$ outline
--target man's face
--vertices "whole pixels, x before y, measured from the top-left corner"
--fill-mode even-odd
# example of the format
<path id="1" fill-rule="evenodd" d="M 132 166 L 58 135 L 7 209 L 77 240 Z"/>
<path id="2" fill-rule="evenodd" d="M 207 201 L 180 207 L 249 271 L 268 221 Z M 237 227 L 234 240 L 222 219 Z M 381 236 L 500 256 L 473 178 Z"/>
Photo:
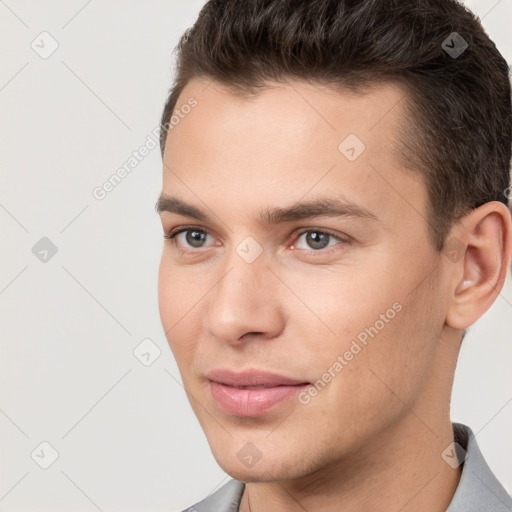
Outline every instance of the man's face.
<path id="1" fill-rule="evenodd" d="M 159 275 L 159 299 L 161 319 L 190 400 L 217 461 L 226 472 L 243 482 L 297 478 L 347 459 L 374 455 L 383 439 L 389 439 L 415 411 L 414 427 L 421 437 L 427 430 L 435 396 L 434 370 L 438 367 L 438 342 L 444 325 L 446 302 L 442 291 L 444 262 L 429 243 L 426 220 L 427 194 L 420 176 L 404 169 L 391 149 L 404 114 L 403 90 L 391 84 L 378 86 L 364 95 L 315 87 L 300 82 L 273 87 L 250 99 L 233 95 L 214 82 L 208 87 L 194 80 L 184 90 L 176 107 L 182 114 L 169 132 L 164 158 L 163 193 L 204 212 L 202 219 L 165 210 L 161 214 L 164 235 L 188 227 L 174 238 L 165 240 Z M 296 207 L 320 200 L 345 202 L 345 212 L 326 216 L 327 204 L 312 216 Z M 278 216 L 280 210 L 292 208 L 296 215 Z M 283 377 L 276 380 L 262 376 L 265 371 Z M 232 374 L 210 373 L 220 369 L 231 370 Z M 187 101 L 198 105 L 179 110 Z M 255 380 L 243 380 L 244 371 Z M 235 389 L 251 383 L 255 388 Z M 282 386 L 288 377 L 294 385 Z"/>

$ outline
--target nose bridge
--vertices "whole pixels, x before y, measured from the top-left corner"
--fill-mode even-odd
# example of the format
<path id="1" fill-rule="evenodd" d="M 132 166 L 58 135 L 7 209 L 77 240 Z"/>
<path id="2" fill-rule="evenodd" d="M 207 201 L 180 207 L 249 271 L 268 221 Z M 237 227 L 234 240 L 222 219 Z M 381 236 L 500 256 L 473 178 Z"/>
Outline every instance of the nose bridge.
<path id="1" fill-rule="evenodd" d="M 239 254 L 241 248 L 248 248 L 242 244 L 230 254 L 226 261 L 223 270 L 211 292 L 205 317 L 205 326 L 208 331 L 217 338 L 227 341 L 235 341 L 248 332 L 273 333 L 280 328 L 280 308 L 276 293 L 275 278 L 268 267 L 268 263 L 263 254 L 258 255 L 255 259 L 247 258 L 247 254 L 255 255 L 250 245 L 245 253 Z"/>
<path id="2" fill-rule="evenodd" d="M 234 309 L 241 312 L 250 310 L 254 308 L 261 309 L 261 306 L 268 302 L 267 294 L 269 289 L 269 279 L 271 275 L 263 258 L 259 258 L 251 263 L 247 262 L 234 251 L 226 263 L 226 270 L 213 291 L 214 301 L 215 305 L 221 306 L 227 310 Z"/>
<path id="3" fill-rule="evenodd" d="M 219 281 L 218 291 L 219 295 L 225 295 L 228 299 L 231 297 L 240 300 L 240 304 L 245 303 L 257 303 L 260 298 L 264 300 L 264 288 L 271 286 L 272 274 L 268 268 L 269 262 L 263 247 L 258 241 L 251 236 L 247 236 L 243 240 L 233 247 L 226 259 L 224 278 Z"/>

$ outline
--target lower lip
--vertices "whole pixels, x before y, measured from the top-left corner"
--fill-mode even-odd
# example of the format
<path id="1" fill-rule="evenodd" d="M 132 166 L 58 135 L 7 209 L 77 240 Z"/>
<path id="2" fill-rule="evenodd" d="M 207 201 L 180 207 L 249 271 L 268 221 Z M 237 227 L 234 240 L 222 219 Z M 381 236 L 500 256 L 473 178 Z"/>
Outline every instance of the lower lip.
<path id="1" fill-rule="evenodd" d="M 309 384 L 299 385 L 287 385 L 256 389 L 239 389 L 212 381 L 211 380 L 210 385 L 211 394 L 220 408 L 227 413 L 238 416 L 258 416 L 263 414 L 278 404 L 297 395 L 302 390 L 309 386 Z"/>

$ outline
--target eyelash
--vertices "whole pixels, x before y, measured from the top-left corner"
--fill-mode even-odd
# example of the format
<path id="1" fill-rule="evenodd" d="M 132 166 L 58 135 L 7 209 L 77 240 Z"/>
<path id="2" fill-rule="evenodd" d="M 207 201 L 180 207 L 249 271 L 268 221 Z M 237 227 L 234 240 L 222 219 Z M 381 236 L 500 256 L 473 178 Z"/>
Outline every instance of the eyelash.
<path id="1" fill-rule="evenodd" d="M 178 246 L 177 241 L 174 239 L 181 233 L 195 230 L 209 235 L 208 231 L 197 226 L 182 226 L 182 227 L 172 231 L 164 236 L 164 239 L 169 239 L 174 246 L 178 249 L 179 254 L 197 254 L 197 251 L 208 249 L 210 247 L 191 249 L 184 249 Z M 294 239 L 294 246 L 296 242 L 303 234 L 312 232 L 327 235 L 338 240 L 342 244 L 348 244 L 349 240 L 344 239 L 327 229 L 305 228 L 298 231 Z M 307 253 L 322 255 L 324 256 L 331 253 L 339 244 L 334 244 L 336 245 L 327 248 L 314 250 L 298 249 Z"/>

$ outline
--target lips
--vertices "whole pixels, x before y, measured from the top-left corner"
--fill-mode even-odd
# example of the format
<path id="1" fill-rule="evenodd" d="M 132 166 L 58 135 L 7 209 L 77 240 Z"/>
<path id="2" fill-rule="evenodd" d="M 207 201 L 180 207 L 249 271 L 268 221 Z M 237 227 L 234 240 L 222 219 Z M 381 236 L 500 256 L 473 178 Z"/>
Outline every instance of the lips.
<path id="1" fill-rule="evenodd" d="M 217 369 L 209 372 L 205 375 L 210 381 L 210 390 L 213 398 L 217 404 L 223 411 L 236 416 L 259 416 L 298 394 L 303 389 L 308 386 L 309 382 L 273 373 L 256 370 L 249 370 L 239 373 L 226 369 Z"/>
<path id="2" fill-rule="evenodd" d="M 274 387 L 284 385 L 289 385 L 308 384 L 306 380 L 295 379 L 269 372 L 254 370 L 249 370 L 239 373 L 226 369 L 217 369 L 211 371 L 206 374 L 207 378 L 213 381 L 233 387 L 253 387 L 257 388 L 266 387 Z"/>

